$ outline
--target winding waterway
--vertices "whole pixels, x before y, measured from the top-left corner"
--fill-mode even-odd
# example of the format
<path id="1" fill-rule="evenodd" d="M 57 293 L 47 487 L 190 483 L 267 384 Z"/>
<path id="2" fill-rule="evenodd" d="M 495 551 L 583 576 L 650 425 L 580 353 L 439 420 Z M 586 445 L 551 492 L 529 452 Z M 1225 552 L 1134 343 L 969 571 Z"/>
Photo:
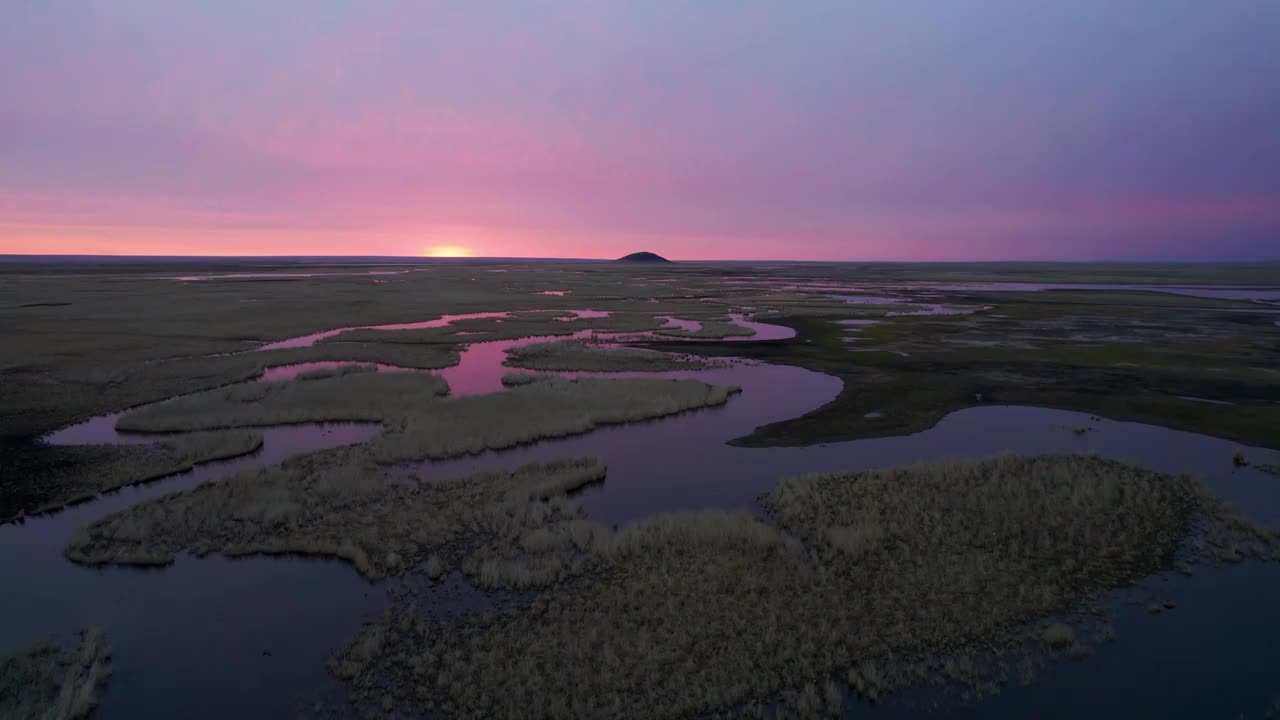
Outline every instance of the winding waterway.
<path id="1" fill-rule="evenodd" d="M 0 647 L 14 647 L 51 633 L 68 636 L 88 622 L 104 627 L 115 651 L 115 671 L 96 718 L 279 717 L 302 715 L 316 704 L 342 709 L 343 688 L 324 671 L 324 660 L 387 603 L 385 590 L 400 581 L 371 585 L 340 561 L 278 557 L 230 558 L 183 556 L 164 569 L 88 568 L 67 562 L 60 553 L 78 526 L 133 503 L 318 448 L 364 441 L 378 426 L 331 423 L 264 428 L 264 449 L 251 456 L 208 464 L 154 483 L 124 489 L 66 510 L 0 527 L 0 564 L 7 576 L 0 589 Z M 709 508 L 755 508 L 756 498 L 786 474 L 866 468 L 1011 450 L 1023 452 L 1096 451 L 1171 473 L 1189 470 L 1206 478 L 1214 490 L 1258 520 L 1280 526 L 1280 481 L 1252 468 L 1232 467 L 1232 442 L 1153 426 L 1091 419 L 1078 413 L 1028 407 L 984 406 L 953 413 L 929 430 L 911 435 L 795 448 L 742 448 L 726 444 L 760 425 L 801 415 L 829 401 L 841 390 L 839 379 L 794 367 L 742 362 L 726 367 L 656 375 L 738 384 L 744 391 L 724 406 L 466 458 L 394 468 L 391 472 L 436 478 L 572 455 L 600 455 L 609 465 L 607 480 L 582 492 L 582 502 L 593 519 L 618 525 L 656 513 Z M 1251 563 L 1197 572 L 1194 577 L 1157 578 L 1112 599 L 1118 637 L 1088 661 L 1055 666 L 1029 688 L 1014 687 L 975 707 L 950 708 L 942 714 L 960 717 L 1213 716 L 1259 715 L 1280 686 L 1280 627 L 1273 608 L 1280 606 L 1280 566 Z M 440 371 L 456 394 L 499 391 L 505 350 L 534 338 L 466 345 L 458 366 Z M 131 436 L 114 431 L 115 415 L 106 415 L 53 434 L 46 441 L 64 443 L 149 441 L 155 436 Z M 467 593 L 456 577 L 431 594 L 437 603 L 451 603 Z M 742 320 L 759 332 L 747 341 L 791 336 L 790 329 Z M 1175 600 L 1178 609 L 1152 617 L 1143 610 L 1151 597 Z M 342 328 L 265 346 L 294 347 L 342 332 Z M 1247 448 L 1252 462 L 1280 462 L 1280 452 Z M 888 717 L 912 715 L 910 710 L 890 704 L 871 713 Z M 290 377 L 306 367 L 292 366 L 272 378 Z M 1081 424 L 1095 428 L 1082 436 L 1070 431 Z M 867 410 L 892 415 L 894 407 Z"/>

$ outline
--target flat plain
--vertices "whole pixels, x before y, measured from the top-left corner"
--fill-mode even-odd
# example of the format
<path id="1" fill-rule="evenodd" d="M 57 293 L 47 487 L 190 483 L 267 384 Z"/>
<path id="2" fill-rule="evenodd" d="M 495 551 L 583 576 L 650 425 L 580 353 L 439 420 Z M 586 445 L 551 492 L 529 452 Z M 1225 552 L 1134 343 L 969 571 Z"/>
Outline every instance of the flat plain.
<path id="1" fill-rule="evenodd" d="M 232 576 L 271 566 L 323 582 L 331 596 L 267 579 L 276 601 L 254 608 L 247 594 L 204 609 L 227 627 L 267 623 L 282 637 L 312 636 L 300 672 L 262 669 L 278 684 L 213 698 L 194 692 L 172 699 L 175 712 L 214 702 L 222 711 L 267 718 L 302 707 L 319 716 L 571 717 L 842 716 L 877 706 L 897 715 L 974 706 L 1015 715 L 1049 702 L 1106 716 L 1104 699 L 1065 698 L 1054 667 L 1106 668 L 1108 653 L 1142 664 L 1145 649 L 1122 642 L 1173 609 L 1162 587 L 1187 584 L 1176 611 L 1191 628 L 1209 623 L 1231 578 L 1249 578 L 1263 597 L 1279 597 L 1280 488 L 1270 473 L 1280 460 L 1280 264 L 1108 264 L 645 263 L 391 260 L 364 264 L 271 265 L 242 262 L 0 264 L 0 519 L 1 556 L 17 578 L 0 596 L 15 612 L 0 627 L 5 677 L 40 677 L 10 702 L 22 711 L 129 716 L 156 683 L 197 682 L 171 659 L 187 654 L 171 609 Z M 1188 646 L 1175 671 L 1236 689 L 1211 710 L 1252 717 L 1266 711 L 1275 679 L 1221 676 Z M 946 440 L 959 422 L 975 437 L 1013 412 L 1036 425 L 990 450 Z M 375 597 L 343 623 L 310 621 L 345 593 Z M 229 641 L 219 668 L 265 652 L 250 637 Z M 130 647 L 170 630 L 177 637 L 130 666 Z M 1220 651 L 1248 656 L 1246 638 L 1219 633 Z M 121 604 L 122 587 L 146 597 L 144 619 Z M 108 641 L 127 672 L 111 674 L 102 660 Z M 1172 696 L 1154 711 L 1195 713 Z M 38 597 L 82 597 L 42 608 Z M 73 634 L 90 625 L 75 660 Z"/>

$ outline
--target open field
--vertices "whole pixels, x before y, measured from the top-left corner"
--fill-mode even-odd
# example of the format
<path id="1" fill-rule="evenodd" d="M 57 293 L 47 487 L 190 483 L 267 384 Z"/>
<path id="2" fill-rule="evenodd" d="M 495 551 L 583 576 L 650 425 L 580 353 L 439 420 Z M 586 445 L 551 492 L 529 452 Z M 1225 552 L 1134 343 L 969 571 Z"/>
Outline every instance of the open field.
<path id="1" fill-rule="evenodd" d="M 61 720 L 76 720 L 87 717 L 96 706 L 98 689 L 107 682 L 111 674 L 109 649 L 101 630 L 91 627 L 82 631 L 79 647 L 63 648 L 50 641 L 41 641 L 10 654 L 0 656 L 0 717 L 20 719 Z"/>

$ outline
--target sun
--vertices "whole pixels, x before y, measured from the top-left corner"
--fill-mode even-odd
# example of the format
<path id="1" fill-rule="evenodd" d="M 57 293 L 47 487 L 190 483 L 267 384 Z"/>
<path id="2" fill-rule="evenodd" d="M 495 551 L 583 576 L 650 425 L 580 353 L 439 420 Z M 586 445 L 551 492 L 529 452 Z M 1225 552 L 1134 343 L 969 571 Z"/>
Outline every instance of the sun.
<path id="1" fill-rule="evenodd" d="M 430 257 L 469 257 L 473 254 L 470 249 L 462 246 L 454 245 L 437 245 L 425 249 L 422 253 L 423 256 Z"/>

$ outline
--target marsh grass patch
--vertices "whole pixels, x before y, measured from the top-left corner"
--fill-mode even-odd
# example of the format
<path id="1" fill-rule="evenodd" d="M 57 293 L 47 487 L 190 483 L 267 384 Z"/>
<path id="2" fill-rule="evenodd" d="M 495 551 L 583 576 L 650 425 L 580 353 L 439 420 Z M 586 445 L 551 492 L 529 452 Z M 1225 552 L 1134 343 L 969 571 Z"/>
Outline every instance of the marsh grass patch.
<path id="1" fill-rule="evenodd" d="M 261 435 L 253 431 L 239 430 L 195 433 L 157 439 L 155 443 L 122 445 L 90 445 L 70 447 L 55 447 L 38 444 L 6 453 L 6 463 L 17 464 L 9 470 L 17 482 L 0 495 L 0 519 L 8 519 L 20 514 L 42 513 L 92 498 L 101 493 L 129 485 L 146 482 L 188 470 L 198 464 L 232 458 L 256 452 L 263 444 Z"/>
<path id="2" fill-rule="evenodd" d="M 631 347 L 607 347 L 583 340 L 563 340 L 521 346 L 508 350 L 505 365 L 528 369 L 554 371 L 588 371 L 605 372 L 628 371 L 670 371 L 702 369 L 726 365 L 725 361 L 705 360 L 697 357 Z"/>
<path id="3" fill-rule="evenodd" d="M 846 693 L 874 701 L 906 687 L 935 687 L 951 698 L 970 699 L 997 692 L 1008 681 L 1029 681 L 1047 661 L 1085 658 L 1093 651 L 1083 638 L 1103 636 L 1103 630 L 1043 623 L 1081 608 L 1103 593 L 1168 569 L 1174 563 L 1215 562 L 1230 553 L 1272 559 L 1277 537 L 1230 512 L 1191 477 L 1171 477 L 1096 456 L 1005 456 L 851 473 L 784 478 L 763 500 L 771 519 L 721 512 L 667 515 L 635 523 L 590 544 L 591 559 L 530 601 L 443 623 L 411 607 L 395 608 L 369 626 L 330 666 L 353 687 L 357 699 L 386 698 L 407 711 L 490 717 L 686 717 L 777 702 L 815 712 L 838 711 L 838 697 Z"/>
<path id="4" fill-rule="evenodd" d="M 571 572 L 601 530 L 587 521 L 577 501 L 567 496 L 604 478 L 605 465 L 596 458 L 571 458 L 434 482 L 406 479 L 392 483 L 362 447 L 322 451 L 132 506 L 80 528 L 66 549 L 66 557 L 81 564 L 157 565 L 171 563 L 179 552 L 188 551 L 200 556 L 215 552 L 233 556 L 256 554 L 292 554 L 341 558 L 368 580 L 379 580 L 415 569 L 435 579 L 459 568 L 480 587 L 533 587 L 548 584 Z"/>
<path id="5" fill-rule="evenodd" d="M 380 421 L 386 430 L 368 443 L 375 458 L 386 464 L 428 459 L 442 459 L 588 432 L 600 426 L 654 419 L 692 410 L 725 404 L 741 387 L 686 380 L 655 378 L 550 378 L 520 385 L 500 393 L 443 399 L 448 386 L 437 376 L 405 373 L 356 373 L 306 380 L 231 386 L 146 407 L 124 415 L 117 421 L 117 429 L 141 432 L 167 432 L 327 421 Z"/>
<path id="6" fill-rule="evenodd" d="M 447 382 L 434 375 L 410 373 L 324 372 L 283 382 L 235 385 L 170 400 L 126 413 L 117 421 L 117 429 L 138 432 L 172 432 L 296 423 L 335 421 L 379 421 L 412 411 L 448 393 Z"/>
<path id="7" fill-rule="evenodd" d="M 721 318 L 706 318 L 700 319 L 701 327 L 695 331 L 682 328 L 663 327 L 655 330 L 655 334 L 672 337 L 707 339 L 720 339 L 732 337 L 749 337 L 756 334 L 754 330 Z"/>
<path id="8" fill-rule="evenodd" d="M 371 450 L 380 463 L 392 464 L 427 459 L 443 459 L 589 432 L 602 426 L 656 419 L 688 411 L 724 405 L 741 387 L 706 383 L 700 381 L 653 378 L 584 378 L 574 379 L 550 378 L 514 387 L 502 393 L 461 397 L 418 407 L 414 412 L 388 423 L 387 431 L 370 442 Z"/>
<path id="9" fill-rule="evenodd" d="M 48 720 L 76 720 L 87 717 L 97 704 L 97 691 L 111 676 L 110 652 L 101 629 L 91 627 L 81 631 L 79 647 L 64 648 L 50 640 L 40 641 L 4 656 L 0 656 L 0 717 Z"/>
<path id="10" fill-rule="evenodd" d="M 365 343 L 372 345 L 421 345 L 500 341 L 534 337 L 564 336 L 587 330 L 598 332 L 643 332 L 658 330 L 664 323 L 654 313 L 628 311 L 610 312 L 608 316 L 578 316 L 568 311 L 520 311 L 507 318 L 486 318 L 459 320 L 442 327 L 405 330 L 382 330 L 362 329 L 342 333 L 329 340 L 322 340 L 320 345 L 330 342 Z"/>

